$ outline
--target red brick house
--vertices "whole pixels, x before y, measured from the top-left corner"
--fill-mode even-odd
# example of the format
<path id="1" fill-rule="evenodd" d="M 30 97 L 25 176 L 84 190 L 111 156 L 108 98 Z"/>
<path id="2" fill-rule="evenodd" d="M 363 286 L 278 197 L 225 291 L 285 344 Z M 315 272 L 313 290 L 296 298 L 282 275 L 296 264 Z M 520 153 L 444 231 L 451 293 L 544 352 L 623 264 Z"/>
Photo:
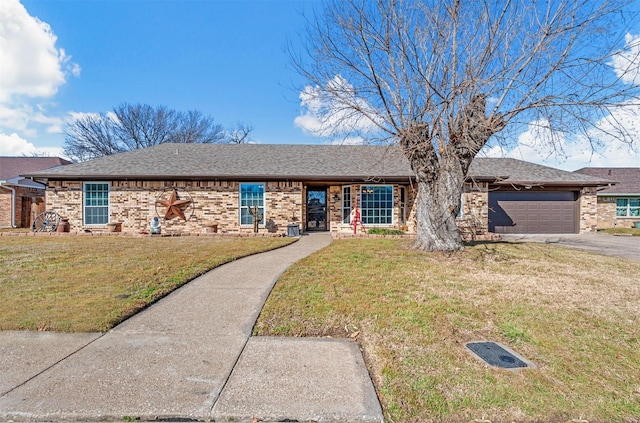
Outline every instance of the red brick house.
<path id="1" fill-rule="evenodd" d="M 151 219 L 159 218 L 163 232 L 199 233 L 216 224 L 219 232 L 230 233 L 252 232 L 255 217 L 260 232 L 286 233 L 289 224 L 296 222 L 303 231 L 324 231 L 353 233 L 352 214 L 355 207 L 361 214 L 361 227 L 397 228 L 410 232 L 415 231 L 415 201 L 417 186 L 408 161 L 397 147 L 371 146 L 299 145 L 161 144 L 161 145 L 25 175 L 47 186 L 47 209 L 68 218 L 73 230 L 102 231 L 120 223 L 123 231 L 148 231 Z M 459 222 L 462 231 L 473 234 L 496 232 L 575 233 L 596 229 L 596 189 L 610 181 L 511 159 L 477 158 L 472 165 L 465 189 Z"/>
<path id="2" fill-rule="evenodd" d="M 70 161 L 56 157 L 0 157 L 0 227 L 18 227 L 29 228 L 35 215 L 45 210 L 45 185 L 20 176 L 26 173 L 71 164 Z"/>

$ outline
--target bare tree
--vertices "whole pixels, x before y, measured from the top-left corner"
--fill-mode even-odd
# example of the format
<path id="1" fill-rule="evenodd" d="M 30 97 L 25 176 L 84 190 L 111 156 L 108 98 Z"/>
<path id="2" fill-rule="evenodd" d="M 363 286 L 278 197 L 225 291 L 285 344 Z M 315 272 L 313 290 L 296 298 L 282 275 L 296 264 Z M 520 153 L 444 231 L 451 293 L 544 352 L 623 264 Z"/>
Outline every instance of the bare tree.
<path id="1" fill-rule="evenodd" d="M 132 104 L 124 103 L 114 108 L 116 134 L 119 140 L 126 150 L 131 150 L 148 147 L 170 141 L 171 137 L 176 131 L 178 125 L 179 113 L 164 106 L 153 107 L 145 104 Z"/>
<path id="2" fill-rule="evenodd" d="M 212 116 L 205 116 L 197 111 L 193 110 L 179 115 L 175 132 L 171 138 L 170 142 L 183 143 L 218 143 L 225 142 L 225 132 L 222 126 L 214 123 Z"/>
<path id="3" fill-rule="evenodd" d="M 80 162 L 125 151 L 124 147 L 120 145 L 116 134 L 115 123 L 112 118 L 104 114 L 85 114 L 73 121 L 65 130 L 64 154 L 73 161 Z"/>
<path id="4" fill-rule="evenodd" d="M 228 143 L 235 144 L 243 144 L 251 142 L 251 132 L 253 131 L 253 127 L 245 124 L 241 122 L 236 122 L 235 127 L 227 132 L 226 139 Z"/>
<path id="5" fill-rule="evenodd" d="M 252 129 L 239 123 L 234 131 L 225 131 L 223 127 L 215 123 L 213 118 L 195 110 L 179 112 L 164 106 L 153 107 L 148 105 L 124 103 L 114 108 L 113 112 L 107 113 L 82 115 L 66 127 L 65 134 L 64 153 L 74 161 L 83 161 L 121 152 L 148 147 L 167 142 L 182 143 L 231 143 L 246 142 Z"/>
<path id="6" fill-rule="evenodd" d="M 522 130 L 522 125 L 535 121 L 555 134 L 581 132 L 597 142 L 596 122 L 610 114 L 611 109 L 638 98 L 638 86 L 627 83 L 623 75 L 612 70 L 611 61 L 623 48 L 624 29 L 620 25 L 629 23 L 625 7 L 631 2 L 600 0 L 470 0 L 336 0 L 326 2 L 320 11 L 308 19 L 305 54 L 292 53 L 292 62 L 308 82 L 303 94 L 326 125 L 331 125 L 346 134 L 360 131 L 364 137 L 393 142 L 401 147 L 411 163 L 418 184 L 416 248 L 427 250 L 459 250 L 463 245 L 454 220 L 461 207 L 460 199 L 471 162 L 488 142 L 508 142 L 508 134 Z M 622 125 L 609 126 L 608 133 L 624 141 L 632 142 Z M 626 70 L 634 71 L 637 61 Z"/>

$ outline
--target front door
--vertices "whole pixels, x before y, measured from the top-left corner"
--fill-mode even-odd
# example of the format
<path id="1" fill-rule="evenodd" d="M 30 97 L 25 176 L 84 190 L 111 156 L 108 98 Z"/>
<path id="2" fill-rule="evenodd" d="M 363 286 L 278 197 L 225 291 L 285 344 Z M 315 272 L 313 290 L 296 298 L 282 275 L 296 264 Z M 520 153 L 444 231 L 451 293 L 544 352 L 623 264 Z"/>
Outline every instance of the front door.
<path id="1" fill-rule="evenodd" d="M 326 192 L 326 188 L 316 188 L 310 187 L 307 189 L 306 210 L 306 231 L 327 231 Z"/>

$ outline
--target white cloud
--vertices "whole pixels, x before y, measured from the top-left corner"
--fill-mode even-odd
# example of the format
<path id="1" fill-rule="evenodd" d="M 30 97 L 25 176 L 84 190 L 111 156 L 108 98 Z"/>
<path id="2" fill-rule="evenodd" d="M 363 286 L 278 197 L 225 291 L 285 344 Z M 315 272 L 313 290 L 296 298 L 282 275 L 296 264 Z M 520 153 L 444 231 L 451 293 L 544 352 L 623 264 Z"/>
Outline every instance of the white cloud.
<path id="1" fill-rule="evenodd" d="M 358 136 L 355 136 L 351 137 L 347 137 L 339 139 L 333 140 L 332 143 L 334 145 L 363 145 L 367 144 L 367 140 L 366 140 L 362 137 Z"/>
<path id="2" fill-rule="evenodd" d="M 573 170 L 584 167 L 640 167 L 640 105 L 635 100 L 609 108 L 609 115 L 594 123 L 594 127 L 588 134 L 593 141 L 593 145 L 585 136 L 579 136 L 569 139 L 560 134 L 551 132 L 547 122 L 541 121 L 531 122 L 526 131 L 520 134 L 515 148 L 507 150 L 499 146 L 484 149 L 480 154 L 490 157 L 510 157 L 569 170 Z M 625 47 L 615 55 L 609 64 L 623 83 L 640 85 L 640 35 L 626 34 L 625 39 Z M 623 134 L 626 142 L 619 141 Z"/>
<path id="3" fill-rule="evenodd" d="M 358 98 L 352 86 L 338 74 L 323 87 L 317 86 L 306 86 L 299 96 L 303 113 L 294 119 L 294 124 L 308 133 L 322 137 L 335 137 L 353 133 L 370 133 L 379 129 L 372 120 L 376 115 L 371 106 L 363 98 Z M 370 111 L 369 117 L 362 113 L 357 113 L 352 107 L 344 106 L 345 101 L 365 112 Z M 343 101 L 336 99 L 340 97 Z"/>
<path id="4" fill-rule="evenodd" d="M 21 105 L 16 105 L 12 107 L 8 107 L 0 104 L 0 128 L 6 128 L 13 131 L 19 131 L 23 133 L 27 131 L 27 128 L 33 112 L 33 108 L 30 106 L 25 104 Z"/>
<path id="5" fill-rule="evenodd" d="M 60 85 L 64 84 L 67 70 L 73 74 L 79 74 L 79 65 L 70 62 L 71 57 L 66 55 L 65 51 L 55 47 L 57 38 L 48 24 L 34 17 L 30 16 L 24 6 L 17 0 L 3 0 L 0 4 L 0 64 L 0 102 L 8 102 L 15 96 L 25 96 L 33 98 L 47 98 L 55 95 Z"/>
<path id="6" fill-rule="evenodd" d="M 518 136 L 517 145 L 513 148 L 508 150 L 500 146 L 494 146 L 484 149 L 479 155 L 483 157 L 509 157 L 571 171 L 584 167 L 640 167 L 640 150 L 611 137 L 603 136 L 607 132 L 599 132 L 600 135 L 598 145 L 592 146 L 585 137 L 578 137 L 570 139 L 558 133 L 552 133 L 546 121 L 536 121 L 530 123 L 527 129 Z M 625 122 L 629 118 L 631 123 L 625 127 L 637 141 L 640 132 L 637 123 L 633 121 L 632 116 L 640 116 L 638 106 L 634 108 L 617 108 L 618 118 Z M 600 120 L 597 126 L 605 131 L 610 130 L 608 119 Z"/>
<path id="7" fill-rule="evenodd" d="M 609 115 L 603 118 L 595 124 L 600 132 L 594 134 L 605 144 L 612 142 L 616 142 L 614 135 L 618 133 L 622 127 L 631 142 L 640 148 L 640 105 L 631 101 L 627 103 L 609 107 Z"/>
<path id="8" fill-rule="evenodd" d="M 633 35 L 628 33 L 625 37 L 625 45 L 624 49 L 617 53 L 613 58 L 610 64 L 613 67 L 616 74 L 623 82 L 631 84 L 640 85 L 640 35 Z"/>
<path id="9" fill-rule="evenodd" d="M 38 147 L 26 140 L 22 138 L 16 133 L 8 134 L 0 133 L 0 156 L 22 156 L 41 155 L 55 157 L 66 157 L 64 154 L 62 149 L 57 147 Z"/>
<path id="10" fill-rule="evenodd" d="M 37 135 L 37 131 L 33 128 L 33 124 L 38 124 L 44 126 L 47 133 L 63 133 L 64 118 L 53 116 L 48 116 L 42 107 L 35 108 L 28 104 L 23 103 L 10 106 L 5 106 L 0 103 L 0 129 L 11 131 L 17 131 L 25 136 L 34 137 Z"/>
<path id="11" fill-rule="evenodd" d="M 17 0 L 0 0 L 0 133 L 3 143 L 2 147 L 3 151 L 19 149 L 23 154 L 31 154 L 33 145 L 20 137 L 36 139 L 40 129 L 50 134 L 62 133 L 64 121 L 62 117 L 52 116 L 47 112 L 48 100 L 58 92 L 59 87 L 65 83 L 68 75 L 79 76 L 81 71 L 80 66 L 72 61 L 63 48 L 56 47 L 57 38 L 48 24 L 30 15 L 24 6 Z"/>

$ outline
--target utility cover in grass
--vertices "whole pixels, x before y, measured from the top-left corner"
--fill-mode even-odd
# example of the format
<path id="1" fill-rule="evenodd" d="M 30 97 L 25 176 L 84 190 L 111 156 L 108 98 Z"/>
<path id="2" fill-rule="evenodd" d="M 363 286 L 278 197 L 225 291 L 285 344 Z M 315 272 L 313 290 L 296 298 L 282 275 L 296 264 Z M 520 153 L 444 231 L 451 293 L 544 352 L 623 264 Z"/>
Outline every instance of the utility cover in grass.
<path id="1" fill-rule="evenodd" d="M 466 344 L 467 348 L 481 359 L 490 365 L 496 367 L 508 369 L 515 369 L 531 367 L 536 367 L 532 365 L 533 364 L 518 356 L 514 352 L 509 351 L 502 346 L 494 342 L 471 342 Z"/>

